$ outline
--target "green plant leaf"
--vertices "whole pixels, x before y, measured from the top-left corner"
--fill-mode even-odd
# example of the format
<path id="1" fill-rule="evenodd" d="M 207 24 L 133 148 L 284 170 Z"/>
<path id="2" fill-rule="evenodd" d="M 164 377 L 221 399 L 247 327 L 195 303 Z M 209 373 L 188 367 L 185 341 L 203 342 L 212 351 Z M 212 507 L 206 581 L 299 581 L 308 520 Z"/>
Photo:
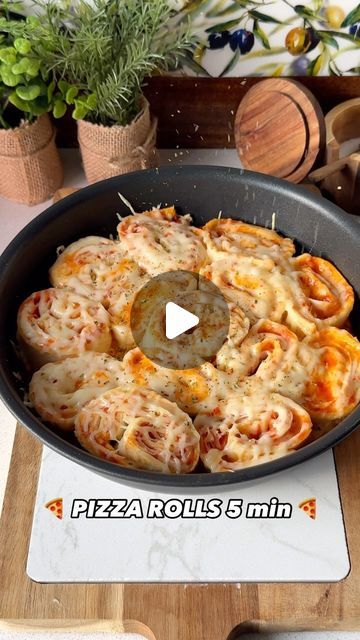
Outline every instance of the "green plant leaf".
<path id="1" fill-rule="evenodd" d="M 26 73 L 27 73 L 28 68 L 30 61 L 31 60 L 25 57 L 18 62 L 12 65 L 11 69 L 12 73 L 16 75 L 20 75 Z"/>
<path id="2" fill-rule="evenodd" d="M 36 100 L 31 103 L 31 111 L 35 116 L 39 116 L 51 110 L 51 108 L 48 101 L 46 96 L 39 96 Z"/>
<path id="3" fill-rule="evenodd" d="M 50 103 L 53 97 L 56 86 L 56 84 L 54 80 L 52 80 L 48 86 L 47 89 L 47 99 L 49 103 Z"/>
<path id="4" fill-rule="evenodd" d="M 199 63 L 195 60 L 194 60 L 192 56 L 189 52 L 185 59 L 185 66 L 187 66 L 191 69 L 198 75 L 202 75 L 208 77 L 212 77 L 210 73 Z"/>
<path id="5" fill-rule="evenodd" d="M 197 63 L 201 64 L 204 55 L 207 49 L 206 45 L 203 43 L 199 43 L 194 50 L 192 56 L 193 54 L 193 61 L 194 59 Z"/>
<path id="6" fill-rule="evenodd" d="M 266 34 L 260 26 L 258 20 L 254 20 L 254 22 L 253 31 L 255 36 L 263 45 L 266 49 L 271 49 L 269 41 Z"/>
<path id="7" fill-rule="evenodd" d="M 69 90 L 70 88 L 71 90 L 71 86 L 67 81 L 61 80 L 58 82 L 58 86 L 61 92 L 64 97 L 64 99 L 66 95 Z"/>
<path id="8" fill-rule="evenodd" d="M 31 15 L 26 17 L 26 23 L 33 28 L 40 26 L 40 21 L 38 17 Z"/>
<path id="9" fill-rule="evenodd" d="M 248 15 L 257 20 L 269 23 L 282 24 L 281 21 L 278 20 L 273 17 L 254 9 L 248 11 Z"/>
<path id="10" fill-rule="evenodd" d="M 91 93 L 93 94 L 88 95 L 86 100 L 86 104 L 90 111 L 96 108 L 97 104 L 97 97 L 95 93 Z"/>
<path id="11" fill-rule="evenodd" d="M 17 51 L 21 54 L 23 55 L 27 55 L 31 50 L 31 46 L 30 41 L 24 38 L 16 38 L 14 41 L 14 46 Z"/>
<path id="12" fill-rule="evenodd" d="M 14 87 L 18 85 L 24 77 L 17 75 L 12 72 L 11 68 L 3 65 L 0 68 L 0 72 L 2 80 L 5 85 L 9 87 Z"/>
<path id="13" fill-rule="evenodd" d="M 61 100 L 56 100 L 53 110 L 53 114 L 56 119 L 62 118 L 65 114 L 67 109 L 66 103 Z"/>
<path id="14" fill-rule="evenodd" d="M 30 101 L 34 100 L 40 95 L 41 91 L 41 90 L 40 86 L 35 84 L 36 85 L 25 86 L 21 85 L 17 86 L 16 90 L 16 94 L 23 100 L 26 101 Z"/>
<path id="15" fill-rule="evenodd" d="M 206 29 L 206 33 L 219 33 L 224 31 L 229 30 L 239 25 L 239 19 L 233 19 L 235 20 L 226 21 L 228 22 L 219 23 L 211 27 Z"/>
<path id="16" fill-rule="evenodd" d="M 74 104 L 76 96 L 77 96 L 79 91 L 77 87 L 73 86 L 67 90 L 65 99 L 67 104 L 69 105 Z"/>
<path id="17" fill-rule="evenodd" d="M 28 64 L 26 70 L 27 75 L 28 75 L 32 78 L 34 78 L 38 76 L 41 64 L 40 60 L 34 59 L 28 60 Z"/>
<path id="18" fill-rule="evenodd" d="M 223 70 L 219 77 L 224 77 L 228 73 L 235 67 L 237 63 L 240 58 L 240 50 L 236 48 L 235 54 L 234 54 L 229 62 Z"/>
<path id="19" fill-rule="evenodd" d="M 329 71 L 331 76 L 337 76 L 337 77 L 341 76 L 341 74 L 336 66 L 333 61 L 334 60 L 330 60 L 329 65 Z"/>
<path id="20" fill-rule="evenodd" d="M 320 20 L 321 20 L 321 16 L 319 15 L 314 11 L 307 7 L 303 5 L 298 5 L 294 6 L 294 11 L 301 17 L 305 19 Z"/>
<path id="21" fill-rule="evenodd" d="M 9 97 L 9 102 L 15 106 L 15 107 L 21 111 L 26 112 L 30 112 L 30 107 L 27 101 L 22 100 L 16 93 L 17 92 L 13 92 Z"/>
<path id="22" fill-rule="evenodd" d="M 88 112 L 88 110 L 84 105 L 76 104 L 76 108 L 74 110 L 72 114 L 72 117 L 76 120 L 83 120 L 86 116 Z"/>
<path id="23" fill-rule="evenodd" d="M 342 29 L 353 25 L 360 21 L 360 4 L 359 4 L 346 16 L 341 25 Z"/>
<path id="24" fill-rule="evenodd" d="M 12 47 L 6 47 L 1 49 L 0 50 L 0 61 L 1 61 L 7 64 L 12 64 L 16 63 L 17 58 L 16 57 L 16 50 Z"/>
<path id="25" fill-rule="evenodd" d="M 358 38 L 353 35 L 352 34 L 339 31 L 335 31 L 327 30 L 326 33 L 337 38 L 344 39 L 349 41 L 353 43 L 358 43 L 360 46 L 360 38 Z M 323 32 L 320 30 L 316 33 L 320 34 Z"/>
<path id="26" fill-rule="evenodd" d="M 309 65 L 307 69 L 307 75 L 310 76 L 317 76 L 321 70 L 325 57 L 324 58 L 324 53 L 322 53 L 314 59 Z"/>
<path id="27" fill-rule="evenodd" d="M 323 43 L 329 46 L 331 46 L 338 50 L 339 49 L 339 45 L 336 39 L 330 34 L 325 31 L 316 31 L 316 33 L 320 39 Z"/>

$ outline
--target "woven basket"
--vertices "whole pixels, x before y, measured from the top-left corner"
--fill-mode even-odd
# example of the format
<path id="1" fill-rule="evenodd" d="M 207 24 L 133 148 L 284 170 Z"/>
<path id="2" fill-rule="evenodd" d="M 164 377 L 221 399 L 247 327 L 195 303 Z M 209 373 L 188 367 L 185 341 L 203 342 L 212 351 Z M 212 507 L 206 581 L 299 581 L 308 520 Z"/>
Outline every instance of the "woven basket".
<path id="1" fill-rule="evenodd" d="M 143 109 L 129 125 L 123 126 L 114 125 L 110 127 L 95 124 L 82 120 L 78 121 L 78 138 L 87 182 L 92 183 L 121 174 L 141 169 L 149 168 L 157 164 L 156 140 L 157 120 L 151 117 L 148 103 L 144 98 Z"/>
<path id="2" fill-rule="evenodd" d="M 53 195 L 63 182 L 63 171 L 60 159 L 55 143 L 55 132 L 49 117 L 46 113 L 40 117 L 32 124 L 25 124 L 14 129 L 0 130 L 0 195 L 13 201 L 29 205 L 33 205 L 43 202 Z"/>

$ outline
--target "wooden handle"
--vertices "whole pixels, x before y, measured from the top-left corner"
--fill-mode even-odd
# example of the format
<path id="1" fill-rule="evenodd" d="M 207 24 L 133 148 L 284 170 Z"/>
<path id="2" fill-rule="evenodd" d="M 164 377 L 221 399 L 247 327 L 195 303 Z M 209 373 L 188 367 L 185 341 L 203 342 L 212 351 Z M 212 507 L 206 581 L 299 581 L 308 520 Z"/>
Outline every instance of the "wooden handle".
<path id="1" fill-rule="evenodd" d="M 354 163 L 360 166 L 360 153 L 354 153 L 330 164 L 324 166 L 312 172 L 308 175 L 308 179 L 315 184 L 331 176 L 335 173 Z"/>

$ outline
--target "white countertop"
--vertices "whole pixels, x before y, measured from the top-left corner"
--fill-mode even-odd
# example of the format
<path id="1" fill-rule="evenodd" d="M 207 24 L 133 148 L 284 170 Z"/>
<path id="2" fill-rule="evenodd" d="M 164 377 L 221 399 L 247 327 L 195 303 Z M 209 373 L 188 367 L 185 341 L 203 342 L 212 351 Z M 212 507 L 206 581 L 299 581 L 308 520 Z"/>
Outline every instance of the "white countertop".
<path id="1" fill-rule="evenodd" d="M 1 252 L 24 226 L 51 203 L 46 203 L 30 208 L 23 205 L 15 204 L 0 198 L 0 215 L 1 227 L 0 248 Z M 199 163 L 240 167 L 239 160 L 234 150 L 161 150 L 160 157 L 162 164 L 175 163 L 194 164 Z M 15 420 L 9 417 L 5 408 L 0 405 L 0 418 L 1 422 L 0 435 L 0 510 L 1 510 L 9 464 L 15 428 Z M 261 640 L 272 640 L 276 638 L 284 640 L 328 640 L 354 640 L 360 638 L 360 632 L 353 633 L 328 632 L 324 633 L 267 634 L 261 636 Z M 84 178 L 77 150 L 63 150 L 62 154 L 65 166 L 65 186 L 81 186 L 85 184 Z M 41 638 L 43 640 L 84 640 L 84 634 L 68 633 L 64 634 L 17 632 L 0 632 L 0 640 L 25 640 Z M 92 640 L 112 640 L 119 637 L 119 634 L 97 634 L 86 635 Z M 132 634 L 122 634 L 122 640 L 140 640 L 140 636 Z M 249 640 L 253 639 L 255 635 L 250 635 Z M 246 640 L 246 636 L 241 636 Z"/>

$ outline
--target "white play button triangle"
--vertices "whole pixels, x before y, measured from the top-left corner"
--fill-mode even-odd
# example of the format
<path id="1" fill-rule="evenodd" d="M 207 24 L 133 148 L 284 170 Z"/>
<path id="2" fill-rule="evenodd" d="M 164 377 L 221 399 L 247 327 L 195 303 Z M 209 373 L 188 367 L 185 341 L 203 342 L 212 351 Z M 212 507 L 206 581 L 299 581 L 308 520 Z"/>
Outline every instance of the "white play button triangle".
<path id="1" fill-rule="evenodd" d="M 166 337 L 171 340 L 199 324 L 199 318 L 194 314 L 181 307 L 175 303 L 169 301 L 166 305 Z"/>

